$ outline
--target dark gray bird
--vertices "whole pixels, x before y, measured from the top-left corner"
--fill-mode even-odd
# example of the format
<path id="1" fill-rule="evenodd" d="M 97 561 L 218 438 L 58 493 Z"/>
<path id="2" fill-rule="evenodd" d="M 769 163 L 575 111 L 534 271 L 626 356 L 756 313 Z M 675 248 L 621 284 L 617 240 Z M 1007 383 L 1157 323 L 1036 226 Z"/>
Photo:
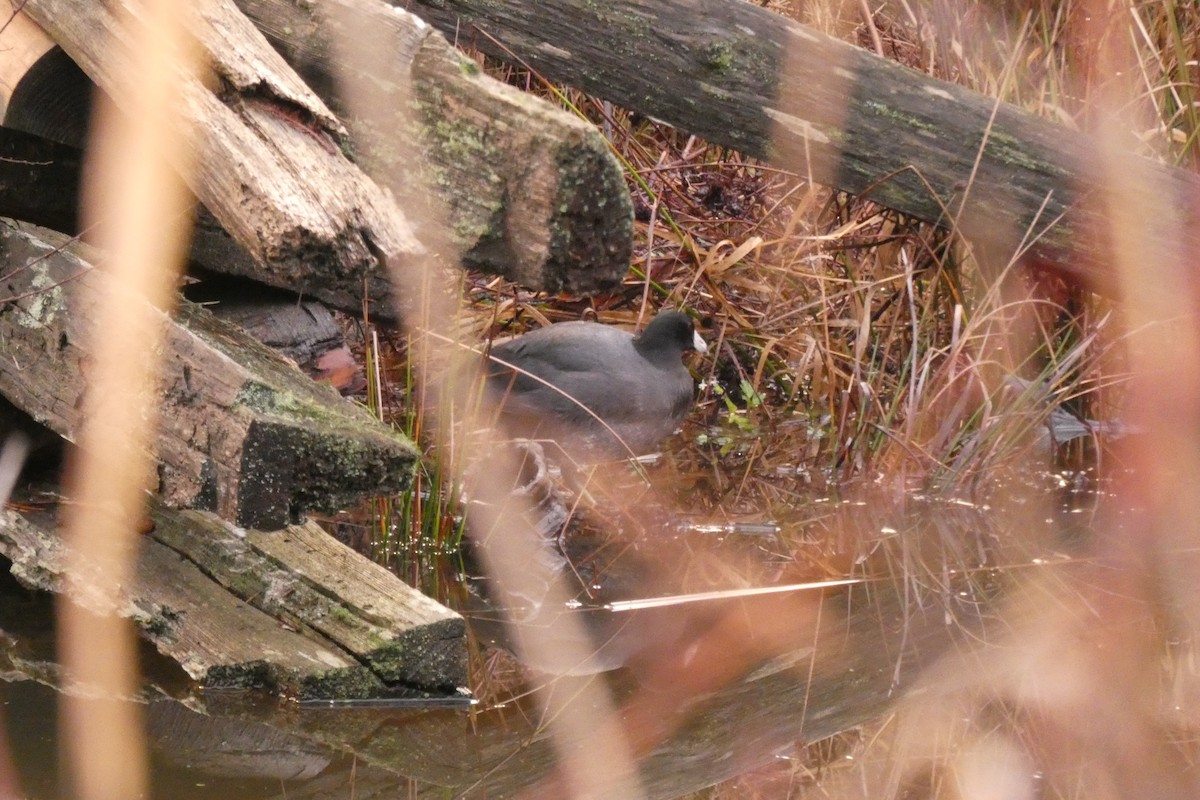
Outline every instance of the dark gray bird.
<path id="1" fill-rule="evenodd" d="M 638 335 L 594 322 L 566 322 L 545 327 L 493 346 L 485 373 L 488 397 L 500 407 L 500 422 L 509 435 L 555 440 L 569 456 L 583 462 L 649 452 L 678 428 L 693 401 L 694 381 L 681 359 L 687 350 L 708 351 L 688 315 L 678 311 L 663 311 Z"/>

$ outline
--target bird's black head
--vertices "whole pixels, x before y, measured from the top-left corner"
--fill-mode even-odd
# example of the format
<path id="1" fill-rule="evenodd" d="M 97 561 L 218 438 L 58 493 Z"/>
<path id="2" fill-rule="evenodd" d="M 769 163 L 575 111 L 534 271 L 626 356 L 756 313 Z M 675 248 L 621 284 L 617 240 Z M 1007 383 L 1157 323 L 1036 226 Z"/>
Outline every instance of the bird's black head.
<path id="1" fill-rule="evenodd" d="M 635 348 L 644 356 L 652 360 L 663 358 L 680 358 L 688 349 L 703 353 L 707 351 L 707 345 L 695 330 L 692 320 L 684 312 L 669 309 L 658 314 L 634 341 Z"/>

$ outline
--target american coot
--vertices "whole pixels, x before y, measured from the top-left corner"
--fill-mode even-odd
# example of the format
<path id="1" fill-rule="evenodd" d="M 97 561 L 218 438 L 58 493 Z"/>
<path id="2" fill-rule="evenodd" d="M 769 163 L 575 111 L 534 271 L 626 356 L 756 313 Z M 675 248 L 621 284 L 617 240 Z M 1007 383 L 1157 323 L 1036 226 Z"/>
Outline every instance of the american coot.
<path id="1" fill-rule="evenodd" d="M 640 336 L 594 322 L 565 322 L 539 329 L 491 347 L 487 371 L 487 394 L 500 408 L 500 421 L 509 435 L 555 440 L 572 459 L 590 461 L 650 452 L 679 426 L 693 402 L 693 379 L 681 359 L 686 350 L 708 350 L 686 313 L 666 310 L 655 317 Z"/>

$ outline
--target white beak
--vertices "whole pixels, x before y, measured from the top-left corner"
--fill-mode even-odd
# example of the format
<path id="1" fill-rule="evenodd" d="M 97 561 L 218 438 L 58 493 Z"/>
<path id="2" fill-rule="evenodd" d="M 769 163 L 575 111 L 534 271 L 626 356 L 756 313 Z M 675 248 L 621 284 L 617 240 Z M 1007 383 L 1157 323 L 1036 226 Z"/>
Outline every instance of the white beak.
<path id="1" fill-rule="evenodd" d="M 703 354 L 708 351 L 708 347 L 704 339 L 700 336 L 698 332 L 694 332 L 693 347 L 696 352 Z"/>

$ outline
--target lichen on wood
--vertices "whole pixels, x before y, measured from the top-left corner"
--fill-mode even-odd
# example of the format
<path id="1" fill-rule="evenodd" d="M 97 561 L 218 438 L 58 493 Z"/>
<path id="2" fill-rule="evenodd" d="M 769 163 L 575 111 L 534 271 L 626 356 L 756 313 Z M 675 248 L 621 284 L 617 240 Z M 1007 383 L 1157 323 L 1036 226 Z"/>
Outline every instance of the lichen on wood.
<path id="1" fill-rule="evenodd" d="M 307 509 L 335 510 L 366 495 L 403 491 L 419 453 L 399 434 L 327 386 L 316 384 L 291 364 L 229 323 L 222 322 L 200 306 L 182 302 L 175 318 L 160 314 L 167 331 L 159 378 L 162 411 L 154 444 L 162 495 L 172 506 L 209 508 L 241 524 L 274 529 L 301 518 Z M 89 324 L 100 284 L 109 279 L 79 255 L 90 251 L 53 232 L 0 225 L 0 261 L 8 264 L 1 292 L 11 300 L 0 305 L 0 327 L 9 357 L 0 362 L 0 392 L 35 419 L 72 441 L 80 422 L 79 400 L 87 386 Z"/>

